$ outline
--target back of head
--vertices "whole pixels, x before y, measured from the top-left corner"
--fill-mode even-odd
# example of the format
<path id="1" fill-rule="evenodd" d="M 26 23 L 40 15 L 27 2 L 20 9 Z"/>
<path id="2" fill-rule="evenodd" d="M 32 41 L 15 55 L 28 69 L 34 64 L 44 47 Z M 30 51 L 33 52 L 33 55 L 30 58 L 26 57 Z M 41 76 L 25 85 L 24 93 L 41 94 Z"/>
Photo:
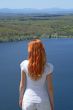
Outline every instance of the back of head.
<path id="1" fill-rule="evenodd" d="M 36 39 L 34 41 L 33 39 L 30 43 L 29 41 L 28 48 L 28 59 L 29 61 L 28 66 L 28 70 L 29 72 L 28 73 L 31 78 L 31 79 L 36 80 L 37 80 L 42 77 L 43 71 L 44 71 L 44 67 L 46 62 L 46 55 L 44 46 L 41 41 L 42 40 Z"/>

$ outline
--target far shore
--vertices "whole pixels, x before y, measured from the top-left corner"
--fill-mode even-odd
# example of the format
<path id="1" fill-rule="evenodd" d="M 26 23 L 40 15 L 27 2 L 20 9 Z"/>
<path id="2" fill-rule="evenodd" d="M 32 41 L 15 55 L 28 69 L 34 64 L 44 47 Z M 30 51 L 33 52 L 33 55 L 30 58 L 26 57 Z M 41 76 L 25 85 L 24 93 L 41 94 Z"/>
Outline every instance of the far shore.
<path id="1" fill-rule="evenodd" d="M 73 38 L 73 14 L 59 15 L 36 15 L 35 17 L 35 14 L 33 15 L 28 16 L 23 14 L 15 15 L 11 14 L 10 16 L 10 14 L 6 15 L 4 14 L 0 16 L 0 42 L 9 42 L 18 41 L 29 40 L 39 38 L 50 38 L 48 39 L 55 38 L 53 39 L 62 38 Z"/>
<path id="2" fill-rule="evenodd" d="M 6 38 L 8 37 L 4 38 L 6 39 L 0 38 L 0 43 L 5 42 L 16 42 L 20 41 L 29 40 L 37 39 L 38 38 L 39 39 L 44 38 L 48 39 L 46 38 L 51 39 L 57 39 L 61 38 L 59 39 L 67 38 L 67 39 L 69 38 L 73 38 L 73 36 L 48 36 L 44 37 L 40 36 L 28 36 L 30 37 L 26 36 L 22 36 L 20 37 L 16 37 L 18 38 L 14 37 Z"/>

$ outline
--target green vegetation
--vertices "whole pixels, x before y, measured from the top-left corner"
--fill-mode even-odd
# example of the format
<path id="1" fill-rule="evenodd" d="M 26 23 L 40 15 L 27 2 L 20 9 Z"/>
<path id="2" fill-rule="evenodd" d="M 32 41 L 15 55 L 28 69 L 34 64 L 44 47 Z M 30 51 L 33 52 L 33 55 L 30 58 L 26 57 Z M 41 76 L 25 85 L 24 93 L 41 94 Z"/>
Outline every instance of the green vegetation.
<path id="1" fill-rule="evenodd" d="M 28 39 L 36 38 L 36 35 L 39 39 L 40 37 L 44 38 L 42 37 L 49 38 L 53 38 L 64 37 L 71 38 L 69 37 L 73 38 L 73 15 L 50 15 L 40 16 L 36 15 L 38 16 L 30 15 L 31 16 L 23 15 L 16 15 L 18 16 L 14 15 L 8 16 L 8 15 L 6 16 L 0 15 L 0 42 L 7 41 L 14 41 Z"/>

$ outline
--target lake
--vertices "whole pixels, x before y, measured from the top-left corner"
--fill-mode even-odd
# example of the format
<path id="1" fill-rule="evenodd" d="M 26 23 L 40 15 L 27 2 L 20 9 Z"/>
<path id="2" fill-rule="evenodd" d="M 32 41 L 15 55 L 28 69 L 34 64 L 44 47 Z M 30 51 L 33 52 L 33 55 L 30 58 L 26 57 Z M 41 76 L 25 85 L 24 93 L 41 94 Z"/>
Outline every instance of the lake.
<path id="1" fill-rule="evenodd" d="M 54 88 L 55 106 L 55 110 L 73 110 L 73 39 L 64 39 L 61 38 L 57 39 L 45 39 L 45 38 L 41 40 L 44 43 L 46 51 L 47 59 L 47 61 L 53 64 L 54 65 L 53 80 Z M 27 46 L 29 41 L 28 40 L 24 41 L 14 42 L 0 43 L 0 110 L 20 110 L 18 103 L 19 95 L 19 90 L 20 72 L 20 67 L 19 65 L 22 60 L 27 59 L 27 54 L 28 56 L 27 50 Z"/>

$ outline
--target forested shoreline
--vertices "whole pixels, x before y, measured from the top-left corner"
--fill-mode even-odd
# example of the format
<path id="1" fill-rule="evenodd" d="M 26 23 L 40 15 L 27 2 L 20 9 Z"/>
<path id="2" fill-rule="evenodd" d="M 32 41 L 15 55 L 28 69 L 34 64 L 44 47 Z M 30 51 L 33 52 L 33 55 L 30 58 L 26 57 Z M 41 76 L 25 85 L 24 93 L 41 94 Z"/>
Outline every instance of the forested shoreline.
<path id="1" fill-rule="evenodd" d="M 31 15 L 17 14 L 19 15 L 14 14 L 10 14 L 4 15 L 5 14 L 0 14 L 0 42 L 13 41 L 18 41 L 27 39 L 42 38 L 73 38 L 73 16 L 72 14 L 68 15 L 50 15 L 46 14 L 42 15 L 34 15 L 36 14 Z"/>

